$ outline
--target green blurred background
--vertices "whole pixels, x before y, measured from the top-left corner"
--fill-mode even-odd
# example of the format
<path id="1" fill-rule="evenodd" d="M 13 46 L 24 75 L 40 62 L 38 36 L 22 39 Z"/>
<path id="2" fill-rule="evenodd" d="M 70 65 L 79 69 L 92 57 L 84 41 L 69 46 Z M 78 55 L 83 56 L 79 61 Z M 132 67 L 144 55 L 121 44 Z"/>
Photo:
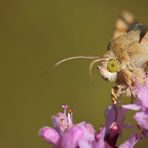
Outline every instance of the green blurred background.
<path id="1" fill-rule="evenodd" d="M 94 67 L 93 76 L 94 74 L 93 81 L 90 81 L 88 74 L 88 66 L 91 61 L 83 60 L 71 61 L 58 67 L 54 71 L 44 74 L 43 73 L 52 65 L 63 58 L 71 56 L 82 55 L 102 55 L 106 50 L 108 42 L 112 35 L 115 21 L 121 10 L 125 9 L 130 11 L 142 22 L 148 25 L 148 0 L 142 0 L 138 1 L 132 0 L 121 0 L 123 1 L 115 0 L 63 0 L 1 0 L 0 7 L 0 65 L 1 69 L 0 76 L 1 89 L 0 98 L 0 114 L 1 118 L 0 123 L 0 148 L 49 148 L 50 146 L 39 138 L 37 134 L 39 129 L 40 128 L 45 125 L 53 126 L 50 120 L 51 115 L 61 110 L 61 104 L 69 104 L 74 111 L 74 121 L 77 122 L 85 120 L 91 123 L 98 129 L 98 126 L 104 123 L 104 110 L 109 103 L 111 103 L 110 96 L 110 91 L 111 85 L 100 78 L 97 74 Z M 136 148 L 141 146 L 146 148 L 148 144 L 147 139 L 137 144 Z"/>

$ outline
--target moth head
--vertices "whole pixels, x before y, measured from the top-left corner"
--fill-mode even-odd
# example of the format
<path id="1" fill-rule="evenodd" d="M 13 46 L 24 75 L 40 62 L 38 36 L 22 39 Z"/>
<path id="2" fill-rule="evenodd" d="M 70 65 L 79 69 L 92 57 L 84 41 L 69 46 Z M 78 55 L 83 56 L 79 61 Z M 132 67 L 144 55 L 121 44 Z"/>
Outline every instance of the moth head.
<path id="1" fill-rule="evenodd" d="M 119 67 L 118 62 L 114 59 L 109 59 L 101 61 L 97 67 L 97 70 L 102 77 L 104 79 L 110 81 L 115 81 L 117 78 L 117 74 L 119 71 Z"/>
<path id="2" fill-rule="evenodd" d="M 91 75 L 92 69 L 95 63 L 98 63 L 97 68 L 97 72 L 98 70 L 99 76 L 100 74 L 102 78 L 109 81 L 116 81 L 118 72 L 119 72 L 121 68 L 120 69 L 121 65 L 119 61 L 118 61 L 116 57 L 112 51 L 108 51 L 102 58 L 99 58 L 91 62 L 90 66 L 89 67 L 90 77 Z"/>

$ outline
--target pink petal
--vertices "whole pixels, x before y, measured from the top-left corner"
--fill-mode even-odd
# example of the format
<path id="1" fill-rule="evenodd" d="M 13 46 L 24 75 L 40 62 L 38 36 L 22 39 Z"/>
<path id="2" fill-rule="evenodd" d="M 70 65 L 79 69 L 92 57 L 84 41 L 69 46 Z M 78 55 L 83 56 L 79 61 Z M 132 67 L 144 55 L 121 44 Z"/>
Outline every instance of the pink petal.
<path id="1" fill-rule="evenodd" d="M 105 116 L 106 116 L 106 128 L 108 129 L 110 126 L 114 121 L 115 117 L 115 112 L 113 104 L 112 106 L 110 106 L 112 105 L 108 106 L 108 108 L 107 108 Z"/>
<path id="2" fill-rule="evenodd" d="M 78 143 L 78 147 L 83 148 L 92 148 L 92 144 L 95 139 L 94 140 L 95 135 L 94 137 L 95 132 L 92 125 L 91 124 L 83 123 L 84 124 L 79 125 L 81 124 L 77 125 L 80 126 L 82 128 L 83 132 L 83 136 L 79 139 Z"/>
<path id="3" fill-rule="evenodd" d="M 96 138 L 97 142 L 94 143 L 93 148 L 111 148 L 105 141 L 104 139 L 105 137 L 106 128 L 104 128 L 106 127 L 102 128 L 98 134 L 97 133 Z"/>
<path id="4" fill-rule="evenodd" d="M 144 112 L 137 112 L 134 116 L 134 118 L 140 126 L 141 127 L 147 130 L 148 130 L 148 113 Z"/>
<path id="5" fill-rule="evenodd" d="M 51 144 L 56 145 L 57 144 L 59 139 L 59 134 L 56 132 L 57 131 L 49 127 L 44 127 L 40 129 L 39 132 L 39 136 L 40 136 L 46 141 Z"/>
<path id="6" fill-rule="evenodd" d="M 118 147 L 121 148 L 133 148 L 138 141 L 140 140 L 141 136 L 135 135 L 137 134 L 132 134 L 130 138 Z"/>
<path id="7" fill-rule="evenodd" d="M 122 108 L 118 108 L 117 110 L 118 114 L 117 112 L 117 118 L 115 122 L 115 120 L 116 114 L 114 105 L 111 106 L 110 105 L 106 111 L 106 125 L 107 131 L 108 129 L 112 124 L 114 122 L 118 123 L 116 124 L 120 126 L 122 123 L 125 116 L 126 109 Z"/>
<path id="8" fill-rule="evenodd" d="M 78 144 L 78 140 L 83 136 L 83 132 L 81 128 L 76 126 L 71 127 L 73 128 L 68 129 L 68 132 L 67 130 L 63 136 L 63 140 L 62 138 L 61 145 L 58 147 L 61 148 L 75 148 Z"/>
<path id="9" fill-rule="evenodd" d="M 130 109 L 136 111 L 141 109 L 141 106 L 134 104 L 126 104 L 128 105 L 123 105 L 121 106 L 125 109 Z"/>

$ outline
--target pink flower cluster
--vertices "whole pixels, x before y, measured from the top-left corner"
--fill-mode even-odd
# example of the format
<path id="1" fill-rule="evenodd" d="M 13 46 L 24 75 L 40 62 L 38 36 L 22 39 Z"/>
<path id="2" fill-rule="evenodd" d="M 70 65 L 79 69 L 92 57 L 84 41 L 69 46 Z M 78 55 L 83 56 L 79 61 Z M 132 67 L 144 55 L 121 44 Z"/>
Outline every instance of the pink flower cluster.
<path id="1" fill-rule="evenodd" d="M 126 109 L 130 109 L 136 111 L 135 115 L 132 117 L 136 120 L 137 124 L 139 127 L 141 131 L 143 136 L 146 138 L 148 138 L 148 75 L 147 77 L 146 75 L 144 84 L 139 84 L 141 83 L 136 84 L 134 88 L 134 92 L 136 95 L 136 99 L 134 103 L 133 104 L 123 105 L 121 106 Z"/>
<path id="2" fill-rule="evenodd" d="M 116 147 L 116 143 L 120 134 L 121 134 L 123 128 L 125 128 L 129 126 L 123 124 L 123 118 L 124 120 L 126 110 L 122 108 L 118 108 L 118 115 L 115 120 L 115 118 L 116 114 L 113 105 L 108 107 L 107 111 L 106 112 L 106 121 L 105 126 L 101 127 L 99 131 L 100 132 L 96 132 L 91 124 L 84 122 L 79 123 L 77 124 L 73 124 L 72 117 L 73 113 L 71 111 L 67 113 L 67 109 L 68 107 L 67 105 L 63 105 L 64 110 L 64 114 L 60 112 L 55 115 L 52 116 L 52 120 L 53 122 L 54 128 L 48 127 L 44 127 L 40 129 L 39 134 L 43 139 L 53 146 L 53 148 L 112 148 Z M 121 148 L 127 147 L 125 148 L 127 148 L 135 145 L 137 141 L 141 138 L 141 136 L 136 134 L 132 134 L 130 138 L 118 147 Z"/>
<path id="3" fill-rule="evenodd" d="M 123 106 L 118 107 L 114 105 L 110 105 L 106 110 L 106 121 L 104 125 L 105 126 L 100 127 L 99 131 L 97 132 L 96 132 L 91 124 L 85 122 L 81 122 L 76 124 L 73 123 L 73 114 L 72 110 L 68 110 L 68 106 L 67 105 L 63 105 L 64 112 L 60 112 L 55 115 L 52 116 L 52 120 L 54 127 L 55 128 L 48 127 L 44 127 L 39 130 L 39 136 L 50 144 L 51 144 L 53 148 L 118 148 L 133 148 L 138 141 L 143 138 L 148 138 L 148 77 L 145 78 L 145 82 L 144 84 L 140 84 L 140 83 L 135 85 L 133 91 L 135 93 L 136 99 L 135 97 L 135 102 L 131 104 L 121 105 Z M 122 132 L 125 128 L 134 128 L 132 127 L 136 127 L 138 128 L 132 130 L 135 132 L 132 132 L 130 137 L 123 143 L 119 145 L 117 145 L 117 141 Z M 137 126 L 132 126 L 128 124 L 125 124 L 124 121 L 126 114 L 127 110 L 134 110 L 135 112 L 133 119 L 137 122 Z"/>

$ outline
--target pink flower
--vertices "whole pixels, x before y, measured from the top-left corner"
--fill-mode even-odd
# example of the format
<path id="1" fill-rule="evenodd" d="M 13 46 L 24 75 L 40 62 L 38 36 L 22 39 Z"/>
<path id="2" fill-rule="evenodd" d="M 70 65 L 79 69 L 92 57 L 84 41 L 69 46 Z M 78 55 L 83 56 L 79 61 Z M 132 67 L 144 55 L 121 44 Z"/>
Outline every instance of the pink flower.
<path id="1" fill-rule="evenodd" d="M 133 117 L 142 130 L 143 135 L 146 137 L 147 137 L 148 133 L 148 76 L 146 76 L 145 79 L 144 84 L 137 83 L 134 88 L 134 92 L 136 96 L 136 101 L 132 104 L 122 105 L 122 107 L 126 109 L 130 109 L 136 111 L 137 111 Z"/>
<path id="2" fill-rule="evenodd" d="M 134 93 L 136 98 L 134 99 L 136 99 L 134 103 L 132 104 L 122 105 L 123 108 L 127 109 L 136 110 L 134 111 L 140 110 L 144 111 L 148 109 L 148 75 L 146 75 L 144 79 L 144 84 L 141 83 L 137 81 L 133 88 L 133 93 Z"/>
<path id="3" fill-rule="evenodd" d="M 139 105 L 141 105 L 141 109 L 144 111 L 148 109 L 148 76 L 146 76 L 144 80 L 144 84 L 140 84 L 140 83 L 135 86 L 134 90 L 138 100 L 141 104 Z"/>
<path id="4" fill-rule="evenodd" d="M 84 148 L 92 148 L 92 144 L 94 140 L 94 133 L 95 133 L 93 128 L 92 125 L 84 122 L 79 123 L 75 125 L 73 124 L 72 117 L 72 112 L 66 112 L 68 106 L 64 106 L 64 113 L 59 113 L 55 115 L 52 116 L 52 120 L 54 125 L 54 129 L 49 127 L 44 127 L 40 129 L 39 134 L 41 137 L 55 148 L 75 148 L 79 147 Z"/>

